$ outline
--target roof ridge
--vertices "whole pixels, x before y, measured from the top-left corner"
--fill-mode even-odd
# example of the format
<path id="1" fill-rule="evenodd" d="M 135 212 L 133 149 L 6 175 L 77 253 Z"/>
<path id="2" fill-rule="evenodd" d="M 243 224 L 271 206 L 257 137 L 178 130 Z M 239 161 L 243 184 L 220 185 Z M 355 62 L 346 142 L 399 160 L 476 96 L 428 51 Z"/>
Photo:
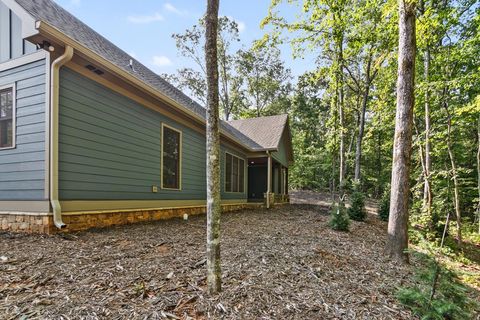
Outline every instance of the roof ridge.
<path id="1" fill-rule="evenodd" d="M 282 114 L 276 115 L 272 115 L 256 117 L 240 119 L 236 119 L 227 121 L 228 123 L 238 121 L 248 121 L 259 120 L 267 118 L 280 117 L 285 117 L 285 119 L 288 118 L 288 113 L 284 113 Z"/>

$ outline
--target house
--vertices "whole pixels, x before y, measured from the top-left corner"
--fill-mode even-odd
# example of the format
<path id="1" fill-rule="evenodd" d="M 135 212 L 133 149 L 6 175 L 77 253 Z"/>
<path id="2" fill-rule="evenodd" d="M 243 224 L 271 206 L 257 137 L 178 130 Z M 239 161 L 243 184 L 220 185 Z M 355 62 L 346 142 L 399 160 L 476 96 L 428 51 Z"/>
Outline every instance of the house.
<path id="1" fill-rule="evenodd" d="M 51 0 L 0 0 L 0 227 L 5 230 L 51 233 L 60 229 L 75 230 L 200 213 L 205 212 L 206 192 L 205 109 L 69 13 Z M 223 210 L 228 211 L 265 203 L 268 208 L 275 202 L 288 202 L 288 168 L 293 159 L 287 115 L 276 116 L 221 123 L 221 193 Z"/>

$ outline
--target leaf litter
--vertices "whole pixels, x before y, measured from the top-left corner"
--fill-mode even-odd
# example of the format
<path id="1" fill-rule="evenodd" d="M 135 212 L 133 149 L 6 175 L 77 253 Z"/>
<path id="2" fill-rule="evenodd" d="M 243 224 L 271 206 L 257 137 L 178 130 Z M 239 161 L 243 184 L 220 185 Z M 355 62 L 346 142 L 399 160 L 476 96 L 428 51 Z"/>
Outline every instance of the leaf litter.
<path id="1" fill-rule="evenodd" d="M 0 319 L 342 319 L 406 319 L 413 318 L 410 312 L 396 302 L 394 292 L 397 287 L 408 282 L 412 275 L 414 266 L 406 267 L 391 263 L 383 254 L 386 237 L 386 224 L 370 215 L 366 223 L 352 222 L 350 233 L 337 232 L 328 228 L 328 207 L 293 203 L 270 210 L 248 210 L 222 215 L 222 254 L 223 292 L 211 298 L 206 293 L 206 265 L 205 256 L 206 220 L 204 216 L 191 217 L 186 221 L 181 219 L 137 224 L 54 236 L 0 233 Z"/>

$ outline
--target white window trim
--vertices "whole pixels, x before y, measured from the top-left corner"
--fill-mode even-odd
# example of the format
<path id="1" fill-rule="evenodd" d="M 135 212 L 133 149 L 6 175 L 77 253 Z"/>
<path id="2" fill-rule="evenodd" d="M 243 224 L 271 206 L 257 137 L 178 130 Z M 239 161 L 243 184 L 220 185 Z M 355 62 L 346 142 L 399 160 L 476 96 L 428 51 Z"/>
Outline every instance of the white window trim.
<path id="1" fill-rule="evenodd" d="M 242 157 L 227 151 L 225 151 L 224 172 L 224 192 L 228 194 L 244 194 L 246 193 L 247 185 L 247 178 L 246 180 L 247 173 L 247 169 L 246 171 L 247 165 L 247 161 L 246 159 Z M 226 186 L 227 175 L 226 172 L 226 155 L 228 154 L 241 160 L 243 160 L 244 164 L 243 168 L 244 174 L 244 181 L 243 185 L 244 189 L 243 192 L 237 191 L 238 192 L 231 191 L 227 191 Z"/>
<path id="2" fill-rule="evenodd" d="M 3 85 L 5 86 L 0 86 L 0 91 L 3 90 L 8 89 L 12 89 L 12 146 L 0 148 L 0 151 L 5 150 L 15 149 L 16 147 L 16 109 L 17 105 L 16 96 L 16 83 L 12 83 L 14 84 Z"/>
<path id="3" fill-rule="evenodd" d="M 180 130 L 164 123 L 162 123 L 161 126 L 161 155 L 160 153 L 161 162 L 160 185 L 161 189 L 168 190 L 181 191 L 182 189 L 182 168 L 183 140 L 183 132 Z M 171 130 L 175 131 L 179 133 L 179 178 L 178 176 L 179 182 L 179 188 L 172 188 L 164 187 L 163 182 L 163 155 L 164 128 L 167 128 Z"/>

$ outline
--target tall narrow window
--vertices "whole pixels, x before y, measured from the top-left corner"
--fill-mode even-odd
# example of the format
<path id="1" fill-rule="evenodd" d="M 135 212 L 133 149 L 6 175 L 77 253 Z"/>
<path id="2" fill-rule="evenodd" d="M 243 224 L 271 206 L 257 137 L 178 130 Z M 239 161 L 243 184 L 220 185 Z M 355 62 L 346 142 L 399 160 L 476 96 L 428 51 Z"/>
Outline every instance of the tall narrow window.
<path id="1" fill-rule="evenodd" d="M 13 86 L 8 88 L 0 89 L 0 149 L 5 148 L 10 148 L 14 147 L 15 139 L 15 125 L 14 121 L 15 117 L 15 110 L 14 101 Z"/>
<path id="2" fill-rule="evenodd" d="M 181 132 L 165 125 L 163 125 L 162 136 L 162 188 L 169 189 L 181 189 Z"/>
<path id="3" fill-rule="evenodd" d="M 235 192 L 244 193 L 244 185 L 245 177 L 244 179 L 245 169 L 245 161 L 239 158 L 228 153 L 226 153 L 225 170 L 225 192 Z"/>

